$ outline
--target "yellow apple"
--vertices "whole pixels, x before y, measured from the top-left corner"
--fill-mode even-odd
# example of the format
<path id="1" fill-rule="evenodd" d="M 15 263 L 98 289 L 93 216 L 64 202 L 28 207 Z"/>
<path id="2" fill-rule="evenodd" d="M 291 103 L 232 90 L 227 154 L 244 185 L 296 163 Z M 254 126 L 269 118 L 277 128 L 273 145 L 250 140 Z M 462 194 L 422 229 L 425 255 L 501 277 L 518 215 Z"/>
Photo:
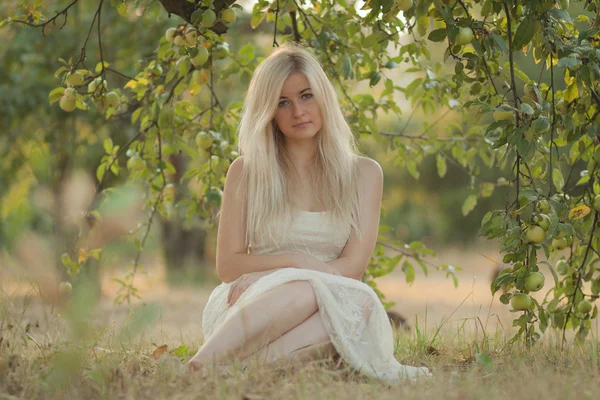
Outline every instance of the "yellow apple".
<path id="1" fill-rule="evenodd" d="M 166 30 L 165 35 L 167 42 L 172 43 L 173 43 L 175 36 L 176 32 L 177 32 L 176 28 L 170 28 Z"/>
<path id="2" fill-rule="evenodd" d="M 83 85 L 84 81 L 83 75 L 80 72 L 76 71 L 69 74 L 66 79 L 66 83 L 70 86 L 79 86 Z"/>
<path id="3" fill-rule="evenodd" d="M 68 96 L 62 95 L 59 101 L 59 105 L 61 109 L 67 112 L 72 112 L 76 107 L 76 100 L 72 98 L 66 97 Z"/>
<path id="4" fill-rule="evenodd" d="M 197 49 L 198 51 L 197 55 L 190 59 L 190 62 L 196 67 L 198 67 L 204 65 L 208 59 L 209 55 L 208 51 L 205 47 L 201 46 Z"/>
<path id="5" fill-rule="evenodd" d="M 221 11 L 221 20 L 226 23 L 233 23 L 236 19 L 237 17 L 235 9 L 231 8 L 227 8 L 227 9 Z"/>
<path id="6" fill-rule="evenodd" d="M 532 243 L 540 243 L 544 241 L 545 239 L 545 232 L 541 227 L 537 226 L 533 225 L 535 226 L 529 226 L 526 230 L 526 238 L 527 242 Z"/>

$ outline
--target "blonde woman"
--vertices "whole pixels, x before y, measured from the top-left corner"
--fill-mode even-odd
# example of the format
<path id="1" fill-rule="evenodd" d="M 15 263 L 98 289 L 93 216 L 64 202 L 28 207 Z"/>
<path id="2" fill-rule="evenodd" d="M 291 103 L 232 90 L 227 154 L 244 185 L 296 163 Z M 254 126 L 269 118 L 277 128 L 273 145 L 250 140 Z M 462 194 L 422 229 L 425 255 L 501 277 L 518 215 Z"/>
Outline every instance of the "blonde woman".
<path id="1" fill-rule="evenodd" d="M 291 358 L 316 348 L 336 352 L 354 368 L 370 376 L 393 382 L 430 375 L 427 369 L 400 365 L 393 356 L 393 334 L 386 313 L 375 292 L 360 280 L 366 269 L 377 239 L 383 184 L 382 170 L 376 161 L 358 155 L 352 133 L 341 112 L 334 89 L 316 58 L 308 50 L 288 44 L 277 49 L 257 67 L 250 84 L 239 129 L 240 157 L 233 162 L 227 172 L 218 230 L 216 264 L 217 272 L 223 283 L 212 292 L 203 314 L 204 343 L 187 365 L 191 370 L 202 370 L 207 364 L 257 355 L 268 362 Z"/>

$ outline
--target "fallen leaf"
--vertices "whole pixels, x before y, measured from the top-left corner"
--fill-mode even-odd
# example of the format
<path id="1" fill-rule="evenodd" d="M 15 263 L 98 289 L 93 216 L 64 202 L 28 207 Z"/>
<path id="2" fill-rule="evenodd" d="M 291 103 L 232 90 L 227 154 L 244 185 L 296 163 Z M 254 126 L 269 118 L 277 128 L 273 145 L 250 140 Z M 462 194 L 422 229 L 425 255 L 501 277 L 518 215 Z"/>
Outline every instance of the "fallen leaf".
<path id="1" fill-rule="evenodd" d="M 163 354 L 167 351 L 168 347 L 169 346 L 165 344 L 156 348 L 153 353 L 153 358 L 156 359 L 157 359 Z"/>

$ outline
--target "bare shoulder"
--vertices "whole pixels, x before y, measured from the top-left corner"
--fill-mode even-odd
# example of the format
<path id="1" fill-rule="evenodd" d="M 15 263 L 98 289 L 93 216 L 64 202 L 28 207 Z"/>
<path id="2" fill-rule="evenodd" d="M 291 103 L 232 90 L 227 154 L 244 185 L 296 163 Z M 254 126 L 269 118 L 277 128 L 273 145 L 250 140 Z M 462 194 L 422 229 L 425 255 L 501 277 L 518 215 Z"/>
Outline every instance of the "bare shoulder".
<path id="1" fill-rule="evenodd" d="M 360 172 L 361 180 L 368 182 L 383 182 L 383 173 L 382 169 L 380 165 L 377 161 L 367 157 L 358 156 L 358 164 Z"/>
<path id="2" fill-rule="evenodd" d="M 240 177 L 243 170 L 244 160 L 243 161 L 243 156 L 240 156 L 234 160 L 230 165 L 227 172 L 227 177 L 238 178 Z"/>

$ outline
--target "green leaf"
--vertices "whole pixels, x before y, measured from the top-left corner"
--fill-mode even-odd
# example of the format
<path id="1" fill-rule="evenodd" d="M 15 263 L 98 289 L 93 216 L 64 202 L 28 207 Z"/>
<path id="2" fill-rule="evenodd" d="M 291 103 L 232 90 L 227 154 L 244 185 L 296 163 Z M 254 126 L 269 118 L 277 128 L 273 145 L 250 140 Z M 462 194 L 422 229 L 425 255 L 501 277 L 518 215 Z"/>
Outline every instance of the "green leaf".
<path id="1" fill-rule="evenodd" d="M 553 178 L 553 183 L 558 192 L 562 192 L 562 191 L 564 184 L 564 179 L 561 171 L 558 167 L 553 169 L 553 173 L 552 180 Z"/>
<path id="2" fill-rule="evenodd" d="M 341 73 L 345 80 L 353 77 L 353 73 L 352 64 L 350 56 L 346 54 L 342 62 L 341 69 Z"/>
<path id="3" fill-rule="evenodd" d="M 412 283 L 415 279 L 415 271 L 413 266 L 410 262 L 406 261 L 404 261 L 402 266 L 402 270 L 404 273 L 406 277 L 406 282 L 408 283 Z"/>
<path id="4" fill-rule="evenodd" d="M 103 144 L 104 149 L 108 155 L 112 153 L 113 143 L 111 139 L 112 138 L 109 138 L 105 140 Z"/>
<path id="5" fill-rule="evenodd" d="M 258 2 L 254 7 L 252 13 L 250 24 L 253 29 L 256 29 L 261 23 L 264 19 L 265 15 L 265 12 L 261 10 L 262 6 Z"/>
<path id="6" fill-rule="evenodd" d="M 447 35 L 447 29 L 445 28 L 442 28 L 431 31 L 428 36 L 428 39 L 434 42 L 443 42 L 445 39 Z"/>
<path id="7" fill-rule="evenodd" d="M 252 43 L 248 43 L 240 49 L 239 53 L 240 63 L 245 66 L 249 64 L 255 57 L 255 48 L 253 44 Z"/>
<path id="8" fill-rule="evenodd" d="M 100 73 L 103 69 L 107 68 L 110 64 L 108 62 L 104 61 L 102 64 L 102 62 L 98 62 L 95 68 L 95 72 L 98 73 Z"/>
<path id="9" fill-rule="evenodd" d="M 438 153 L 436 156 L 436 161 L 437 171 L 440 178 L 443 178 L 446 174 L 447 170 L 447 166 L 445 157 L 442 155 Z"/>
<path id="10" fill-rule="evenodd" d="M 529 43 L 533 37 L 534 33 L 535 19 L 530 16 L 526 16 L 523 20 L 518 27 L 514 37 L 513 46 L 513 50 L 517 51 L 521 49 Z"/>
<path id="11" fill-rule="evenodd" d="M 64 94 L 65 88 L 61 87 L 59 87 L 54 89 L 50 92 L 48 96 L 49 104 L 52 104 L 59 100 L 62 96 Z"/>
<path id="12" fill-rule="evenodd" d="M 477 196 L 474 194 L 470 194 L 464 202 L 462 206 L 462 212 L 463 216 L 465 216 L 469 214 L 475 207 L 477 203 Z"/>

